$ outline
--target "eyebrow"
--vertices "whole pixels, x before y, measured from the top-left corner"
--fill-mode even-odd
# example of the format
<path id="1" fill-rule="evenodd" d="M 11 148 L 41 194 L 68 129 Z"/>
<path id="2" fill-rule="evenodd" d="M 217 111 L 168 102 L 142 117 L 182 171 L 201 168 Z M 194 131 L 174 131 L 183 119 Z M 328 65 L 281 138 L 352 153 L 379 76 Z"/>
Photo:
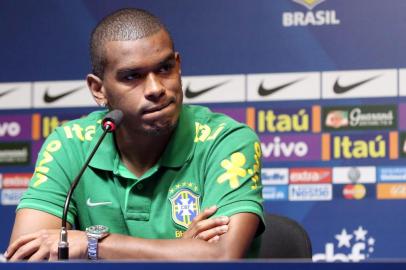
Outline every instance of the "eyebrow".
<path id="1" fill-rule="evenodd" d="M 150 67 L 144 68 L 136 68 L 138 67 L 132 68 L 127 68 L 119 69 L 116 74 L 119 75 L 117 76 L 124 75 L 130 73 L 143 73 L 147 71 L 154 70 L 161 67 L 170 62 L 175 60 L 175 52 L 171 52 L 165 59 L 154 65 Z"/>

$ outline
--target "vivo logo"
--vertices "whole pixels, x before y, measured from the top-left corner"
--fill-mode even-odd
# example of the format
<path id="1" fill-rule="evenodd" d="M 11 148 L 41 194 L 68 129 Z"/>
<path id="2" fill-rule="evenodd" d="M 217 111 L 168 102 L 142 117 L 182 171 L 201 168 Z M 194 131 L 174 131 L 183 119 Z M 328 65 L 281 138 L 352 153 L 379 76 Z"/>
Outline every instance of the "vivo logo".
<path id="1" fill-rule="evenodd" d="M 0 123 L 0 137 L 10 136 L 11 137 L 15 137 L 19 135 L 21 131 L 21 129 L 20 125 L 16 122 L 12 121 L 14 122 L 6 122 Z"/>
<path id="2" fill-rule="evenodd" d="M 264 157 L 271 157 L 269 156 L 278 157 L 289 157 L 293 155 L 297 156 L 298 157 L 305 157 L 308 152 L 308 147 L 306 143 L 302 141 L 296 142 L 283 142 L 280 137 L 276 136 L 277 137 L 274 137 L 273 141 L 268 143 L 261 143 L 261 146 Z"/>
<path id="3" fill-rule="evenodd" d="M 275 136 L 271 135 L 260 135 L 261 144 L 263 155 L 264 160 L 269 161 L 292 161 L 297 160 L 297 161 L 305 159 L 308 160 L 321 160 L 321 139 L 320 135 L 312 134 L 290 134 L 288 135 Z"/>

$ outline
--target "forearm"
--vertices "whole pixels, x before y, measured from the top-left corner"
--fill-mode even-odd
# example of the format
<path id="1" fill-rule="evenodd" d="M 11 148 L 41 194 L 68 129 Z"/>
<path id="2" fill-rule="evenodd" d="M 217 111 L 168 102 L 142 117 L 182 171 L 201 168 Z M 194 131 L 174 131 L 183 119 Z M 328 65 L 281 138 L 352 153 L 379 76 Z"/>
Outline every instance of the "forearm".
<path id="1" fill-rule="evenodd" d="M 111 234 L 99 243 L 99 257 L 102 259 L 143 259 L 178 260 L 218 260 L 237 259 L 244 256 L 243 252 L 231 248 L 224 248 L 224 241 L 219 241 L 214 243 L 210 243 L 197 239 L 173 239 L 169 240 L 136 238 L 128 236 L 115 234 Z"/>

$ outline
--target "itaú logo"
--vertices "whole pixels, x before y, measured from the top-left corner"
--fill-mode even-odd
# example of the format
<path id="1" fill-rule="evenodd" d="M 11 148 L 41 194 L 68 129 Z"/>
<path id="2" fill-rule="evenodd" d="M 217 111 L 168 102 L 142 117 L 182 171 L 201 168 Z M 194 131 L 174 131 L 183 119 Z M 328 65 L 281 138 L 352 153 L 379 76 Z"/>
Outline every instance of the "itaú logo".
<path id="1" fill-rule="evenodd" d="M 343 228 L 340 233 L 335 235 L 336 243 L 330 242 L 325 244 L 325 249 L 323 253 L 317 253 L 313 255 L 313 261 L 316 262 L 324 261 L 327 262 L 358 262 L 369 258 L 370 254 L 374 252 L 375 239 L 368 235 L 368 231 L 361 226 L 357 226 L 359 227 L 348 234 L 347 229 Z"/>

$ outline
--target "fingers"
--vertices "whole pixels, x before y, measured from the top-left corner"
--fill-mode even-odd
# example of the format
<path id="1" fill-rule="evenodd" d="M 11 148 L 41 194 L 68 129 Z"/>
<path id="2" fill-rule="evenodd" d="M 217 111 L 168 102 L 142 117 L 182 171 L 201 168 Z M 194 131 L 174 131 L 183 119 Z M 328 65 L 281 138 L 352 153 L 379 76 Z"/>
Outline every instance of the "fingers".
<path id="1" fill-rule="evenodd" d="M 207 241 L 210 243 L 214 243 L 219 241 L 220 237 L 221 236 L 217 235 Z"/>
<path id="2" fill-rule="evenodd" d="M 217 211 L 217 205 L 216 207 L 215 205 L 210 207 L 205 209 L 205 210 L 195 217 L 191 223 L 188 227 L 188 228 L 183 234 L 182 238 L 190 239 L 195 237 L 198 232 L 196 229 L 197 225 L 204 220 L 208 219 L 211 216 Z"/>
<path id="3" fill-rule="evenodd" d="M 27 259 L 30 261 L 35 261 L 47 259 L 52 260 L 58 260 L 58 252 L 59 230 L 42 230 L 34 233 L 21 236 L 9 246 L 5 254 L 6 259 L 10 261 L 15 261 Z M 87 240 L 86 233 L 82 231 L 77 231 L 69 230 L 70 238 L 70 243 L 73 245 L 70 253 L 70 258 L 86 258 L 87 252 Z"/>
<path id="4" fill-rule="evenodd" d="M 196 235 L 196 237 L 194 238 L 200 239 L 206 241 L 212 240 L 212 242 L 218 241 L 220 237 L 219 236 L 227 232 L 228 230 L 228 225 L 220 225 L 222 226 L 218 226 L 211 229 L 205 230 Z"/>
<path id="5" fill-rule="evenodd" d="M 221 235 L 227 232 L 228 228 L 229 218 L 225 216 L 221 216 L 223 217 L 218 217 L 202 220 L 194 224 L 190 227 L 188 229 L 185 233 L 183 238 L 196 238 L 202 240 L 207 241 L 212 238 L 216 235 Z"/>
<path id="6" fill-rule="evenodd" d="M 38 251 L 40 247 L 40 241 L 36 239 L 34 240 L 29 242 L 19 247 L 14 253 L 10 258 L 9 256 L 9 261 L 13 262 L 21 260 L 23 260 L 28 257 L 30 257 Z"/>
<path id="7" fill-rule="evenodd" d="M 14 256 L 15 253 L 20 250 L 23 246 L 32 241 L 38 237 L 38 233 L 34 233 L 30 234 L 24 235 L 20 237 L 15 241 L 8 247 L 5 255 L 7 259 L 14 257 L 14 259 L 20 256 Z M 24 247 L 23 251 L 25 251 L 22 253 L 27 253 Z M 20 258 L 23 259 L 24 257 Z M 21 250 L 20 253 L 21 255 Z"/>
<path id="8" fill-rule="evenodd" d="M 48 249 L 43 247 L 40 247 L 36 252 L 29 257 L 28 261 L 36 261 L 48 259 L 49 253 Z"/>
<path id="9" fill-rule="evenodd" d="M 192 224 L 195 224 L 199 222 L 200 221 L 207 219 L 214 214 L 217 210 L 217 206 L 214 205 L 209 208 L 207 208 L 197 216 L 193 219 Z"/>

